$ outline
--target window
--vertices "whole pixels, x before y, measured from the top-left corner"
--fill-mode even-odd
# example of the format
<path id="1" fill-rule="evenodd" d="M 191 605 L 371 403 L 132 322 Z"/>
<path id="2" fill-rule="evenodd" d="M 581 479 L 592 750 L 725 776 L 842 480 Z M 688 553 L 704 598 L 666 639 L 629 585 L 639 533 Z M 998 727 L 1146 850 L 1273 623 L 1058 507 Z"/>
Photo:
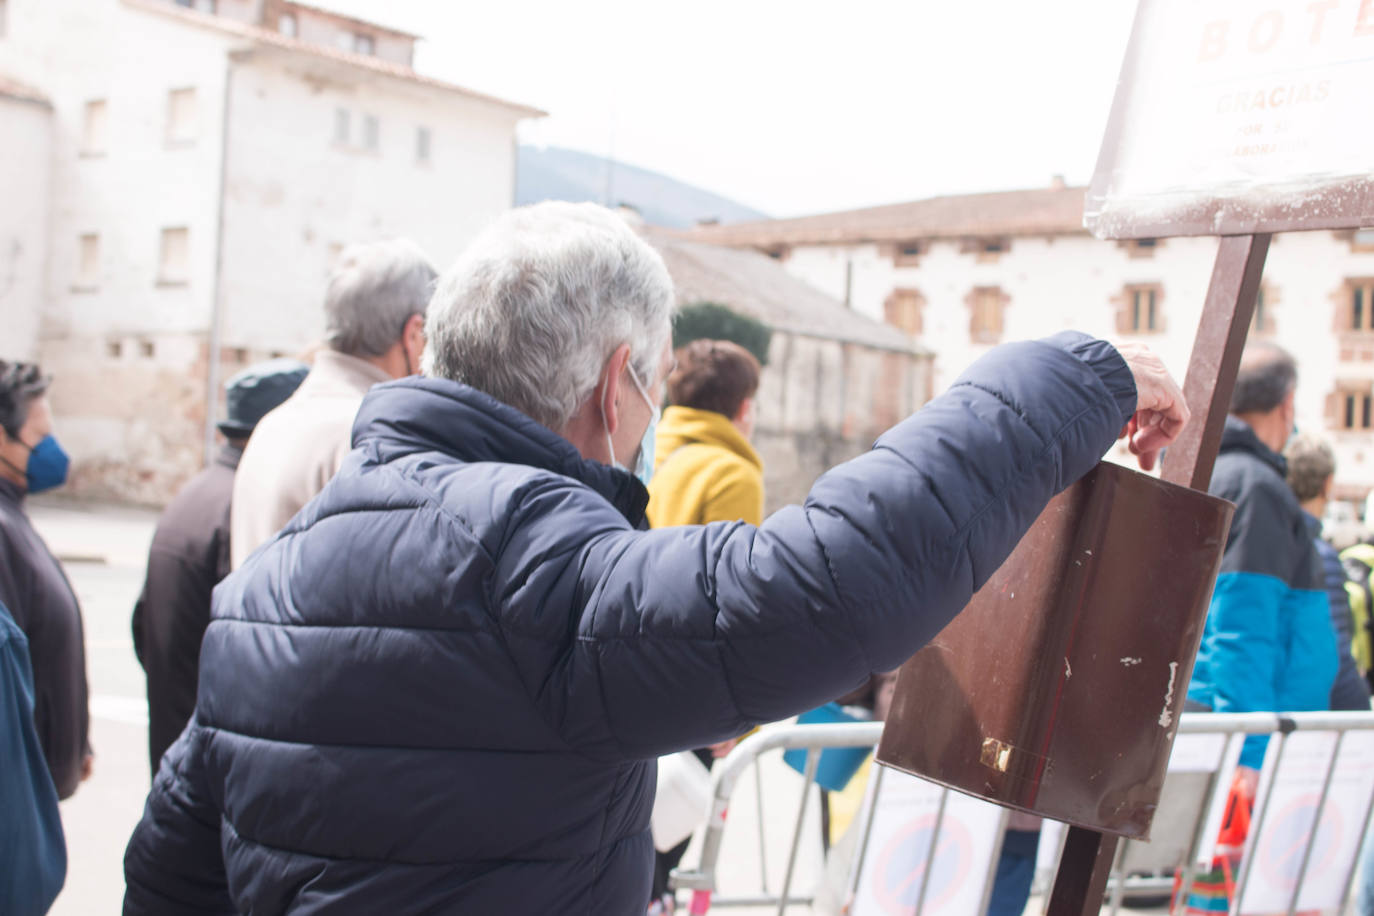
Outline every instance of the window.
<path id="1" fill-rule="evenodd" d="M 370 151 L 377 151 L 379 148 L 379 122 L 377 116 L 373 115 L 364 115 L 362 128 L 363 136 L 363 144 L 364 148 Z"/>
<path id="2" fill-rule="evenodd" d="M 968 237 L 962 240 L 961 253 L 968 254 L 973 254 L 978 262 L 995 262 L 1004 254 L 1010 251 L 1011 245 L 1010 237 Z"/>
<path id="3" fill-rule="evenodd" d="M 154 357 L 156 352 L 154 340 L 142 339 L 139 342 L 139 352 L 140 356 L 146 359 L 150 359 Z"/>
<path id="4" fill-rule="evenodd" d="M 968 299 L 970 307 L 970 337 L 974 343 L 997 343 L 1001 339 L 1004 329 L 1004 310 L 1009 298 L 998 287 L 976 287 Z"/>
<path id="5" fill-rule="evenodd" d="M 1128 258 L 1148 258 L 1153 257 L 1156 250 L 1160 245 L 1160 240 L 1153 238 L 1141 238 L 1139 239 L 1126 239 L 1117 241 L 1118 246 L 1126 251 Z"/>
<path id="6" fill-rule="evenodd" d="M 375 55 L 375 41 L 373 37 L 369 35 L 356 34 L 352 36 L 352 49 L 355 53 L 363 55 Z"/>
<path id="7" fill-rule="evenodd" d="M 1374 398 L 1369 385 L 1357 387 L 1339 389 L 1334 396 L 1334 424 L 1337 428 L 1345 430 L 1368 430 L 1374 427 Z"/>
<path id="8" fill-rule="evenodd" d="M 416 162 L 422 164 L 428 164 L 430 161 L 431 133 L 429 129 L 425 127 L 418 127 L 416 134 Z"/>
<path id="9" fill-rule="evenodd" d="M 1148 334 L 1159 333 L 1165 330 L 1165 325 L 1162 308 L 1162 291 L 1156 283 L 1147 285 L 1127 285 L 1117 300 L 1117 332 L 1123 334 Z"/>
<path id="10" fill-rule="evenodd" d="M 212 14 L 216 12 L 216 0 L 175 0 L 177 5 L 198 11 Z"/>
<path id="11" fill-rule="evenodd" d="M 921 335 L 923 329 L 922 316 L 925 299 L 917 290 L 900 288 L 893 291 L 884 304 L 884 321 L 913 336 Z"/>
<path id="12" fill-rule="evenodd" d="M 166 142 L 170 146 L 188 145 L 194 142 L 198 134 L 196 92 L 194 88 L 172 89 L 168 95 Z"/>
<path id="13" fill-rule="evenodd" d="M 185 285 L 189 279 L 189 230 L 185 227 L 176 227 L 162 229 L 158 276 L 157 281 L 159 285 Z"/>
<path id="14" fill-rule="evenodd" d="M 85 104 L 81 153 L 84 157 L 102 155 L 106 152 L 107 136 L 107 104 L 105 100 L 92 100 Z"/>
<path id="15" fill-rule="evenodd" d="M 1358 280 L 1349 282 L 1350 298 L 1350 307 L 1348 329 L 1358 332 L 1374 332 L 1374 280 Z"/>
<path id="16" fill-rule="evenodd" d="M 1262 284 L 1257 293 L 1255 308 L 1251 325 L 1251 334 L 1264 335 L 1272 334 L 1275 330 L 1274 305 L 1276 301 L 1272 291 Z"/>
<path id="17" fill-rule="evenodd" d="M 297 37 L 298 31 L 298 27 L 296 17 L 292 14 L 287 13 L 280 16 L 277 23 L 278 32 L 283 35 L 292 38 Z"/>
<path id="18" fill-rule="evenodd" d="M 347 145 L 350 141 L 351 129 L 351 116 L 349 111 L 339 107 L 335 112 L 333 141 L 337 144 Z"/>
<path id="19" fill-rule="evenodd" d="M 926 247 L 918 241 L 913 241 L 898 242 L 894 247 L 893 252 L 894 266 L 900 267 L 905 266 L 918 266 L 921 256 L 926 252 Z"/>
<path id="20" fill-rule="evenodd" d="M 1157 301 L 1156 292 L 1152 289 L 1137 289 L 1132 291 L 1132 330 L 1137 333 L 1153 332 L 1157 330 Z"/>
<path id="21" fill-rule="evenodd" d="M 79 235 L 76 270 L 72 288 L 80 290 L 93 290 L 98 287 L 99 279 L 99 235 L 94 233 Z"/>

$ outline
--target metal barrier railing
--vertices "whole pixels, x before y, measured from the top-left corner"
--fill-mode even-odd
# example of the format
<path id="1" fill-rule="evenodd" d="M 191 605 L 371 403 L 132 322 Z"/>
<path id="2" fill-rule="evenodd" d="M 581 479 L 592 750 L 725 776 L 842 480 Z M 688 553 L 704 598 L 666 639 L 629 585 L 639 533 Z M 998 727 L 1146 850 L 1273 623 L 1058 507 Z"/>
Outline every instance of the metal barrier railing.
<path id="1" fill-rule="evenodd" d="M 712 796 L 702 832 L 698 867 L 674 869 L 671 880 L 673 888 L 693 892 L 689 914 L 705 914 L 710 907 L 776 906 L 780 916 L 792 905 L 811 905 L 815 894 L 792 894 L 792 882 L 814 778 L 822 749 L 875 746 L 883 730 L 880 722 L 768 726 L 741 742 L 712 772 Z M 760 895 L 717 898 L 717 870 L 730 800 L 741 777 L 764 753 L 796 749 L 807 750 L 801 795 L 780 893 L 769 894 L 764 881 Z M 1314 823 L 1303 850 L 1298 877 L 1289 901 L 1288 916 L 1295 914 L 1319 833 L 1320 817 L 1329 795 L 1344 738 L 1350 731 L 1374 731 L 1374 712 L 1313 712 L 1285 714 L 1255 713 L 1232 714 L 1184 713 L 1179 722 L 1179 734 L 1211 734 L 1227 736 L 1229 742 L 1238 742 L 1250 735 L 1270 735 L 1276 743 L 1266 766 L 1276 770 L 1283 759 L 1288 736 L 1297 730 L 1339 733 L 1324 776 Z M 1109 888 L 1114 914 L 1121 907 L 1126 892 L 1150 891 L 1169 892 L 1175 909 L 1191 884 L 1209 806 L 1204 804 L 1192 829 L 1185 858 L 1179 865 L 1182 881 L 1171 878 L 1140 879 L 1121 874 L 1120 867 L 1129 861 L 1130 840 L 1121 843 Z M 1273 792 L 1272 780 L 1261 798 L 1257 799 L 1230 915 L 1235 916 L 1251 877 L 1254 841 L 1264 829 Z M 872 809 L 878 797 L 876 786 L 855 824 L 861 833 L 846 884 L 850 894 L 857 885 L 873 822 Z M 1346 908 L 1357 868 L 1346 874 L 1340 913 Z M 1362 813 L 1360 838 L 1368 833 L 1374 797 Z M 928 876 L 937 847 L 933 841 L 928 847 L 924 874 Z M 760 852 L 763 844 L 763 817 L 760 809 Z M 915 912 L 919 916 L 925 904 L 922 893 Z M 1218 789 L 1213 779 L 1205 797 Z M 883 768 L 875 768 L 879 785 Z"/>
<path id="2" fill-rule="evenodd" d="M 671 881 L 673 888 L 693 891 L 689 913 L 698 916 L 711 907 L 778 905 L 780 915 L 792 904 L 811 904 L 813 896 L 791 896 L 791 885 L 813 781 L 822 749 L 828 748 L 871 747 L 877 744 L 882 732 L 882 722 L 862 722 L 810 725 L 769 725 L 743 740 L 712 771 L 712 797 L 701 844 L 700 865 L 695 869 L 675 869 Z M 765 891 L 756 897 L 711 899 L 716 887 L 716 873 L 726 821 L 726 811 L 737 783 L 748 767 L 755 764 L 759 756 L 770 750 L 807 749 L 801 796 L 780 895 L 772 896 Z"/>

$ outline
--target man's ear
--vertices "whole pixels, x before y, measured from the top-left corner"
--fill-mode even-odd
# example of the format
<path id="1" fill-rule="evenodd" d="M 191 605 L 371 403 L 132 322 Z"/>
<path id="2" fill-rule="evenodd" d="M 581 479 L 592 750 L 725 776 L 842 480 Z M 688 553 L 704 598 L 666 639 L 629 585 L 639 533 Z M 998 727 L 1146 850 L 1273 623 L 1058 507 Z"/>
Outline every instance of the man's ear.
<path id="1" fill-rule="evenodd" d="M 597 403 L 601 409 L 608 433 L 613 436 L 619 424 L 619 401 L 622 389 L 622 380 L 629 356 L 630 349 L 628 344 L 622 344 L 613 351 L 604 364 L 601 380 L 596 389 Z"/>
<path id="2" fill-rule="evenodd" d="M 416 313 L 408 319 L 403 329 L 402 338 L 403 345 L 414 357 L 415 370 L 419 372 L 419 367 L 426 345 L 426 337 L 424 331 L 425 316 Z"/>

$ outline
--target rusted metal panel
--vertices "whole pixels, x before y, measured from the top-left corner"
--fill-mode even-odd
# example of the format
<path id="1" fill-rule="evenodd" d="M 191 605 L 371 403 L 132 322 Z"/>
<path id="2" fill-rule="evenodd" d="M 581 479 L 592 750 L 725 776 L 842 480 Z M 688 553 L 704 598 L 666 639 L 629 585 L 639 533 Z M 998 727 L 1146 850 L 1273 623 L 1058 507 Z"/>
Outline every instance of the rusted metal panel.
<path id="1" fill-rule="evenodd" d="M 1147 839 L 1233 509 L 1227 502 L 1105 462 L 1051 502 L 1010 557 L 949 626 L 902 668 L 878 754 L 879 762 L 1007 806 L 1080 826 L 1134 838 Z"/>

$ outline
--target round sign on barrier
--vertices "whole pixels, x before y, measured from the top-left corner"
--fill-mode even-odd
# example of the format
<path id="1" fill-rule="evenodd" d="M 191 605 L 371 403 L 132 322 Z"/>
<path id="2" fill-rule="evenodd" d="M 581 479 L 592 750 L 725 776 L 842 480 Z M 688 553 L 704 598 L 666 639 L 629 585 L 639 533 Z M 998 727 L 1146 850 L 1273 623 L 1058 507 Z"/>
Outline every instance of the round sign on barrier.
<path id="1" fill-rule="evenodd" d="M 928 861 L 933 866 L 925 892 L 926 909 L 937 909 L 951 900 L 968 876 L 972 859 L 972 840 L 966 827 L 957 820 L 946 817 L 941 825 L 938 844 L 933 857 L 929 855 L 936 819 L 933 813 L 916 818 L 895 833 L 877 856 L 872 874 L 873 897 L 885 913 L 895 916 L 909 916 L 917 906 Z"/>
<path id="2" fill-rule="evenodd" d="M 1297 885 L 1320 797 L 1314 793 L 1292 800 L 1272 818 L 1272 827 L 1267 825 L 1259 854 L 1259 861 L 1270 881 L 1277 886 L 1291 891 Z M 1317 882 L 1335 861 L 1335 852 L 1340 846 L 1344 824 L 1337 805 L 1328 804 L 1317 830 L 1303 880 L 1307 882 Z"/>

